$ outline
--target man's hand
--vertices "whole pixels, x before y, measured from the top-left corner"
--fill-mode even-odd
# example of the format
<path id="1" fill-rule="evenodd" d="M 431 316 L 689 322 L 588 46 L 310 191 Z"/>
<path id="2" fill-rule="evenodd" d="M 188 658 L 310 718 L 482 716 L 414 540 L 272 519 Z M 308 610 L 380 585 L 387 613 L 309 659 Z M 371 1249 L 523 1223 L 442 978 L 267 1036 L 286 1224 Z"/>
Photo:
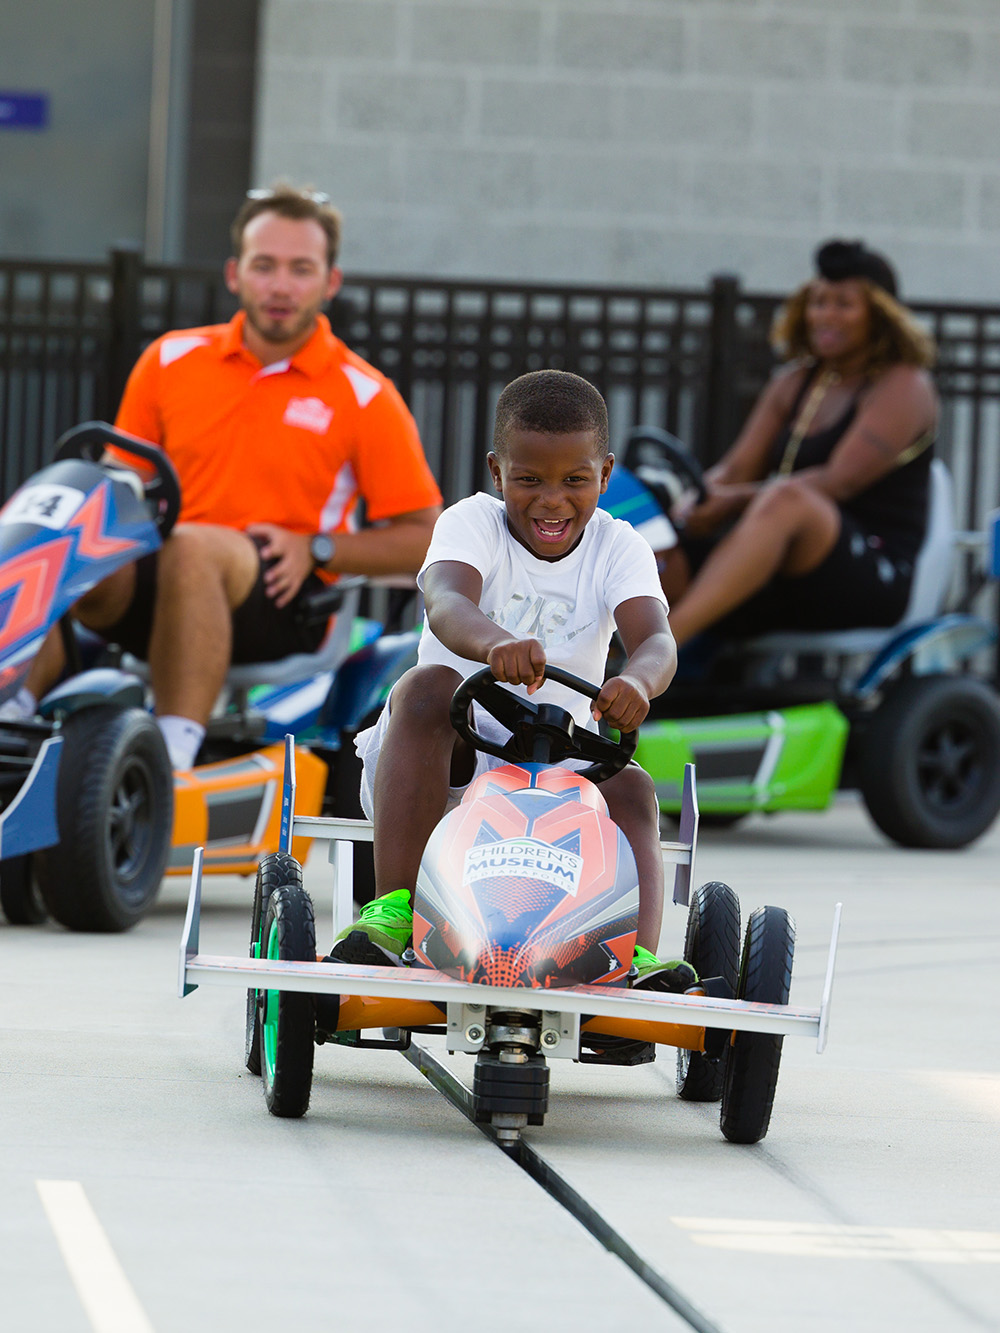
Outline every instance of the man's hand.
<path id="1" fill-rule="evenodd" d="M 634 731 L 647 715 L 650 703 L 647 693 L 638 681 L 626 675 L 611 678 L 605 682 L 592 708 L 592 715 L 596 721 L 602 720 L 621 731 Z"/>
<path id="2" fill-rule="evenodd" d="M 531 638 L 520 640 L 509 640 L 496 645 L 489 651 L 486 660 L 496 679 L 506 683 L 528 685 L 528 694 L 533 694 L 543 683 L 546 660 L 543 645 L 536 639 Z"/>
<path id="3" fill-rule="evenodd" d="M 258 541 L 265 566 L 264 584 L 267 595 L 273 599 L 278 607 L 284 607 L 293 600 L 307 577 L 313 570 L 313 562 L 310 553 L 310 536 L 293 532 L 270 523 L 256 523 L 247 526 L 247 533 Z"/>

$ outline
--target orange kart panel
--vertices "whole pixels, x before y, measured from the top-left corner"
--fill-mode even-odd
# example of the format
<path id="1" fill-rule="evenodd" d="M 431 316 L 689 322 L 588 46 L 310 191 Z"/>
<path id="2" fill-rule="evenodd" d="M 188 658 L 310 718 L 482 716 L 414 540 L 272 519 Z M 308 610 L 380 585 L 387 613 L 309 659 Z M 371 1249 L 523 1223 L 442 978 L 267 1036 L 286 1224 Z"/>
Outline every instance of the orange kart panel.
<path id="1" fill-rule="evenodd" d="M 704 1052 L 704 1028 L 672 1023 L 618 1018 L 611 1016 L 590 1019 L 581 1024 L 581 1032 L 590 1032 L 671 1046 L 699 1052 Z"/>
<path id="2" fill-rule="evenodd" d="M 190 874 L 195 848 L 204 847 L 203 872 L 254 875 L 260 855 L 279 850 L 284 744 L 276 743 L 258 751 L 174 774 L 174 821 L 171 853 L 166 874 Z M 320 812 L 327 779 L 327 765 L 309 750 L 296 748 L 296 814 L 317 816 Z M 291 850 L 300 864 L 305 862 L 311 843 L 310 838 L 296 837 Z"/>
<path id="3" fill-rule="evenodd" d="M 362 996 L 341 996 L 338 1023 L 338 1031 L 354 1031 L 382 1027 L 396 1028 L 444 1025 L 446 1021 L 446 1006 L 410 999 Z"/>

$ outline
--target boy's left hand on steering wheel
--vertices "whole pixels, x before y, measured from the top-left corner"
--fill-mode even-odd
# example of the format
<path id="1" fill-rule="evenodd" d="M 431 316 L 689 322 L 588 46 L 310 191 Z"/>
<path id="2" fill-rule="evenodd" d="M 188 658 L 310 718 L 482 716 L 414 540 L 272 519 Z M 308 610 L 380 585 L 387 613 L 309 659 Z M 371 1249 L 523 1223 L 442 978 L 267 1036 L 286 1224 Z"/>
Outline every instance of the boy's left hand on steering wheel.
<path id="1" fill-rule="evenodd" d="M 623 675 L 610 678 L 604 684 L 594 703 L 592 715 L 596 721 L 604 720 L 608 724 L 622 731 L 634 731 L 647 715 L 649 708 L 649 698 L 642 686 L 632 678 Z"/>

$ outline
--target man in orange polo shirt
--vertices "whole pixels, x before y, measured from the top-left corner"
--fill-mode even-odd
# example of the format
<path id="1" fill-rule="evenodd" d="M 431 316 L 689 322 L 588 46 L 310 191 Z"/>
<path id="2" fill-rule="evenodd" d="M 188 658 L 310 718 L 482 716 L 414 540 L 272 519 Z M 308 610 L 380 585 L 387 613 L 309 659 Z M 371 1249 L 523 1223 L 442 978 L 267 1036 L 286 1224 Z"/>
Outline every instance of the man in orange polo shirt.
<path id="1" fill-rule="evenodd" d="M 298 596 L 336 575 L 417 572 L 426 550 L 442 498 L 425 459 L 413 419 L 393 384 L 334 337 L 321 310 L 342 285 L 337 260 L 341 218 L 324 197 L 282 187 L 249 195 L 232 225 L 233 256 L 224 269 L 228 288 L 240 298 L 241 310 L 229 324 L 167 333 L 143 352 L 128 381 L 115 424 L 162 447 L 177 468 L 183 495 L 179 522 L 159 552 L 115 573 L 82 599 L 75 612 L 84 624 L 149 661 L 158 718 L 175 768 L 192 766 L 230 662 L 263 661 L 317 648 L 325 627 L 303 627 L 295 613 Z M 26 687 L 36 694 L 49 682 L 55 645 L 45 645 Z M 371 526 L 359 529 L 355 513 L 360 498 Z"/>

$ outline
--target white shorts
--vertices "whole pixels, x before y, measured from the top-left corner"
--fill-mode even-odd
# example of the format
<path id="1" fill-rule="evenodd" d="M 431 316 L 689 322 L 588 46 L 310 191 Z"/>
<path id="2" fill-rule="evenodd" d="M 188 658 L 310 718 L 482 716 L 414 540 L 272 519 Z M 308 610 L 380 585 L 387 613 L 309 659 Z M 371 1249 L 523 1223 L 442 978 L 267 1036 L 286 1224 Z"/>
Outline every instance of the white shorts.
<path id="1" fill-rule="evenodd" d="M 391 693 L 375 725 L 359 733 L 355 739 L 355 747 L 363 765 L 360 795 L 362 808 L 368 820 L 373 820 L 373 787 L 378 758 L 389 723 L 391 700 Z M 483 773 L 510 762 L 477 750 L 473 775 L 469 784 L 450 788 L 446 813 L 455 808 L 460 802 L 468 786 Z M 502 744 L 510 737 L 511 733 L 485 711 L 474 706 L 475 727 L 484 737 Z"/>

